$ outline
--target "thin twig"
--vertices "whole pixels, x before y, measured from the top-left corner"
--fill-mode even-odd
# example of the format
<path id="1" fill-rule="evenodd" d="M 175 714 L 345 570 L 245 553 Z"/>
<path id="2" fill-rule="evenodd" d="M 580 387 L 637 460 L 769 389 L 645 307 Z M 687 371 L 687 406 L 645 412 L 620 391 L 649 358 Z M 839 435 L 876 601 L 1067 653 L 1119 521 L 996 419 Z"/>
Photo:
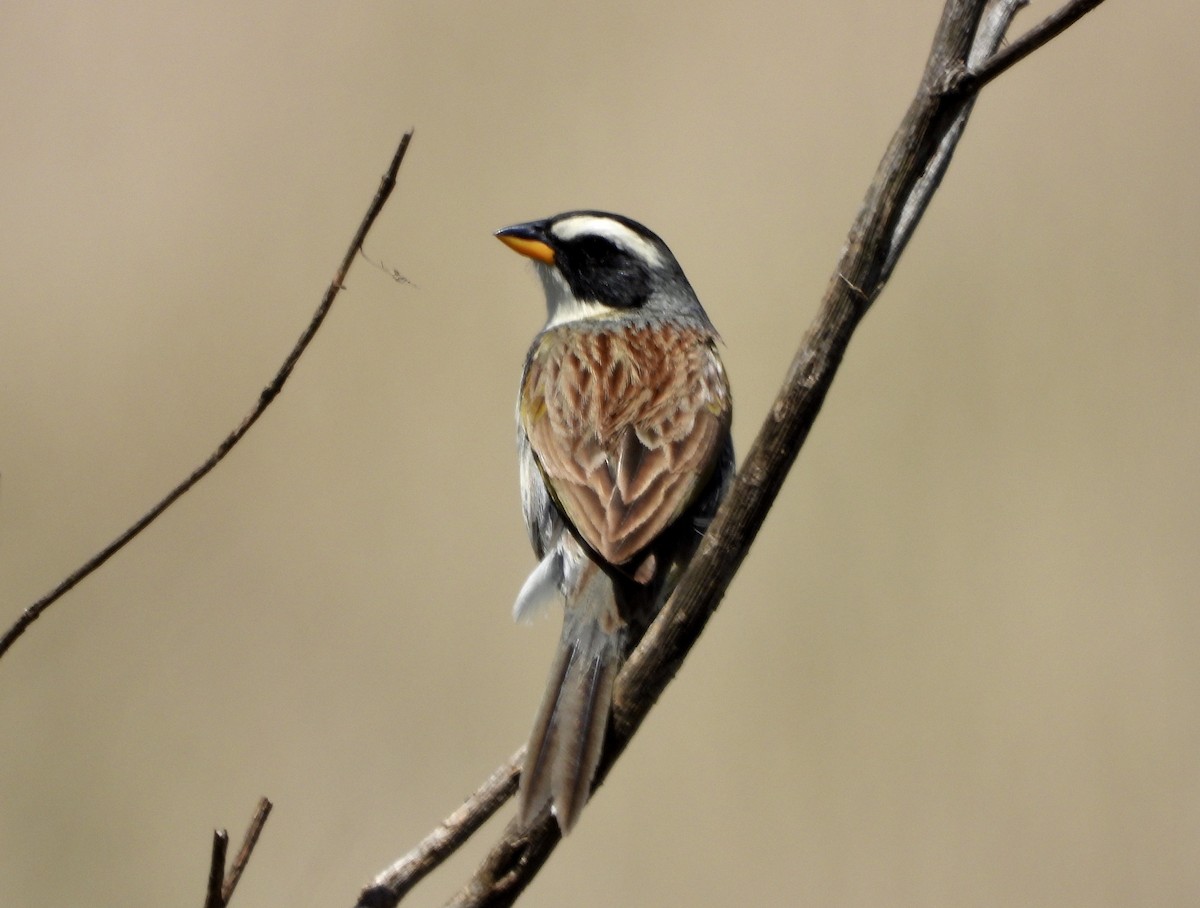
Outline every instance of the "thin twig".
<path id="1" fill-rule="evenodd" d="M 276 397 L 327 315 L 365 238 L 389 197 L 395 185 L 398 172 L 413 135 L 411 128 L 402 138 L 379 188 L 355 234 L 349 248 L 313 317 L 271 382 L 265 387 L 253 409 L 204 462 L 143 516 L 45 595 L 27 608 L 0 640 L 0 658 L 40 615 L 67 592 L 96 570 L 161 515 L 164 511 L 210 472 L 244 436 Z"/>
<path id="2" fill-rule="evenodd" d="M 360 893 L 356 908 L 388 908 L 396 905 L 410 889 L 451 855 L 516 792 L 520 769 L 526 752 L 523 745 L 481 785 L 479 789 L 414 848 L 381 873 Z"/>
<path id="3" fill-rule="evenodd" d="M 817 317 L 807 331 L 778 396 L 727 497 L 676 590 L 617 677 L 610 733 L 593 788 L 598 787 L 704 628 L 752 544 L 818 414 L 855 329 L 880 292 L 944 174 L 962 132 L 978 89 L 1003 69 L 975 85 L 950 81 L 975 61 L 991 54 L 1023 0 L 947 0 L 919 91 L 880 164 L 828 286 Z M 448 904 L 454 908 L 489 908 L 512 905 L 560 841 L 557 824 L 549 816 L 531 830 L 521 830 L 513 820 L 467 885 Z M 1021 56 L 1040 46 L 1101 0 L 1068 3 L 1068 12 Z M 1059 28 L 1059 21 L 1086 6 Z"/>
<path id="4" fill-rule="evenodd" d="M 222 906 L 228 905 L 256 845 L 264 825 L 270 814 L 273 804 L 265 797 L 261 797 L 243 840 L 242 845 L 231 866 L 221 887 Z"/>
<path id="5" fill-rule="evenodd" d="M 214 833 L 204 908 L 225 908 L 225 902 L 222 896 L 222 885 L 228 840 L 228 835 L 225 829 L 216 829 Z"/>
<path id="6" fill-rule="evenodd" d="M 947 96 L 957 96 L 958 102 L 952 123 L 945 128 L 937 148 L 903 204 L 900 217 L 890 240 L 879 280 L 879 291 L 886 283 L 942 180 L 977 98 L 978 86 L 969 92 L 949 92 L 937 83 L 943 70 L 929 66 L 922 84 L 923 89 L 931 92 L 946 91 Z M 989 57 L 998 47 L 1017 13 L 1028 4 L 1030 0 L 988 0 L 974 27 L 974 35 L 965 58 L 965 65 L 970 68 Z M 953 71 L 962 71 L 956 60 L 946 67 Z"/>
<path id="7" fill-rule="evenodd" d="M 1101 4 L 1104 0 L 1070 0 L 1064 6 L 977 66 L 972 66 L 961 75 L 962 80 L 970 85 L 972 90 L 977 91 L 1032 53 L 1056 37 L 1081 18 Z"/>

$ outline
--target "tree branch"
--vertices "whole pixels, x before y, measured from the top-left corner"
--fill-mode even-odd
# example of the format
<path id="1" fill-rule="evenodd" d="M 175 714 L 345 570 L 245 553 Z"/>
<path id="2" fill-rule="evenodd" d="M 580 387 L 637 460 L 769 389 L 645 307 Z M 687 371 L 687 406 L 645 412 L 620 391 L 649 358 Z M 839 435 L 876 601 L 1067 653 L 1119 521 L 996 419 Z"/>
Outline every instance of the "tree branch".
<path id="1" fill-rule="evenodd" d="M 628 660 L 616 680 L 612 722 L 592 791 L 598 788 L 704 628 L 752 544 L 818 414 L 855 329 L 885 285 L 943 177 L 981 87 L 1068 26 L 1102 0 L 1069 0 L 1065 7 L 1004 52 L 996 51 L 1015 14 L 1028 0 L 947 0 L 917 94 L 882 158 L 826 290 L 817 315 L 803 339 L 780 392 L 727 497 L 672 596 Z M 512 904 L 546 861 L 560 839 L 557 825 L 549 816 L 531 830 L 521 830 L 513 820 L 468 884 L 447 904 L 456 908 L 493 908 Z M 382 901 L 371 908 L 391 908 L 397 901 Z"/>
<path id="2" fill-rule="evenodd" d="M 936 150 L 932 155 L 906 198 L 885 255 L 876 293 L 882 290 L 938 187 L 951 159 L 973 107 L 978 87 L 965 95 L 957 112 L 939 139 Z M 966 51 L 965 67 L 973 67 L 993 54 L 1001 42 L 1017 12 L 1028 4 L 1029 0 L 990 0 L 977 17 L 972 14 L 974 38 Z M 938 54 L 936 41 L 922 79 L 922 88 L 924 92 L 954 94 L 956 90 L 942 86 L 943 74 L 949 72 L 963 72 L 959 59 Z M 922 99 L 919 93 L 913 106 Z"/>
<path id="3" fill-rule="evenodd" d="M 228 841 L 228 832 L 222 828 L 214 831 L 204 908 L 226 908 L 222 896 L 222 886 Z"/>
<path id="4" fill-rule="evenodd" d="M 265 823 L 274 805 L 265 797 L 261 797 L 244 838 L 243 843 L 228 872 L 221 887 L 222 904 L 227 905 L 236 888 L 253 852 Z"/>
<path id="5" fill-rule="evenodd" d="M 977 92 L 984 86 L 1060 34 L 1077 21 L 1100 4 L 1104 0 L 1070 0 L 1065 5 L 1007 46 L 991 55 L 984 61 L 970 63 L 968 71 L 959 77 L 969 83 L 971 90 Z"/>
<path id="6" fill-rule="evenodd" d="M 402 138 L 377 191 L 333 279 L 312 318 L 275 376 L 260 394 L 257 403 L 237 427 L 229 434 L 206 460 L 144 515 L 49 592 L 26 609 L 0 640 L 0 659 L 39 616 L 66 593 L 101 566 L 161 515 L 164 511 L 208 474 L 239 442 L 279 394 L 299 359 L 306 350 L 329 311 L 367 235 L 394 189 L 398 172 L 413 135 L 411 128 Z"/>

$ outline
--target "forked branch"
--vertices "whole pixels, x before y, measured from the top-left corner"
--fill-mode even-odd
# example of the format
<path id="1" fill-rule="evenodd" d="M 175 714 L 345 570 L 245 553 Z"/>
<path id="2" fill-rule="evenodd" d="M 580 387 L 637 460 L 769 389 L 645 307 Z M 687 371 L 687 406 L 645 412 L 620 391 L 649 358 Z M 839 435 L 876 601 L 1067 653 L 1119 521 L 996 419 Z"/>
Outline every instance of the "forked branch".
<path id="1" fill-rule="evenodd" d="M 273 805 L 267 798 L 261 797 L 250 823 L 241 847 L 227 873 L 225 867 L 228 842 L 228 833 L 223 829 L 215 829 L 204 908 L 226 908 L 249 861 Z"/>

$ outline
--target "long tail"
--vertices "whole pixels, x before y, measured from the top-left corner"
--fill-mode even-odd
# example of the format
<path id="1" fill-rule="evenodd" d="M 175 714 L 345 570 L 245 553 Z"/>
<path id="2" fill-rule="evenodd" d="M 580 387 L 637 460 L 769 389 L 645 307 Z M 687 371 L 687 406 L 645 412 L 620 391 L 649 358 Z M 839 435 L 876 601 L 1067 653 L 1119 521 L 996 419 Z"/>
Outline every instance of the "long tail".
<path id="1" fill-rule="evenodd" d="M 520 783 L 519 813 L 522 824 L 528 828 L 551 806 L 563 833 L 569 832 L 587 800 L 604 741 L 611 705 L 614 680 L 624 657 L 627 632 L 618 607 L 613 579 L 591 562 L 585 566 L 575 594 L 569 597 L 565 607 L 563 630 L 547 686 L 528 745 Z"/>

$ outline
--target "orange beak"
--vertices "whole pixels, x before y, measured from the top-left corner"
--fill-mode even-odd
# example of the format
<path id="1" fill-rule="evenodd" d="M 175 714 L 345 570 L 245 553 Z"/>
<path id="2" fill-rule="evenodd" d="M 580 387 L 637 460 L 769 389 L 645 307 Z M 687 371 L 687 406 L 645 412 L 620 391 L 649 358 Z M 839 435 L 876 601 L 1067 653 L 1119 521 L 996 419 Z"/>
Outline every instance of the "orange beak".
<path id="1" fill-rule="evenodd" d="M 555 258 L 554 250 L 544 239 L 544 225 L 540 221 L 503 228 L 494 235 L 507 246 L 520 254 L 548 265 L 553 265 Z"/>

